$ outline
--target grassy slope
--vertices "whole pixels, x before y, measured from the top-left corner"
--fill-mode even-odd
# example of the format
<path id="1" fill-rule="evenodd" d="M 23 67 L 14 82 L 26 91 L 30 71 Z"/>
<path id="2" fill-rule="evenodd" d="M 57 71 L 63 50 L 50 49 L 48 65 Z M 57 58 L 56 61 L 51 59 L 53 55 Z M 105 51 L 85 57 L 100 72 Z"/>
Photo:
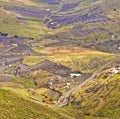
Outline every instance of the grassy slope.
<path id="1" fill-rule="evenodd" d="M 28 98 L 28 94 L 23 90 L 19 89 L 3 88 L 0 88 L 0 119 L 4 119 L 8 118 L 13 119 L 36 119 L 34 118 L 39 119 L 56 119 L 54 118 L 61 119 L 69 119 L 68 113 L 67 112 L 63 110 L 64 111 L 54 108 L 54 109 L 51 107 L 46 105 L 42 105 L 41 103 L 33 101 Z M 70 118 L 72 119 L 72 117 Z"/>
<path id="2" fill-rule="evenodd" d="M 4 22 L 8 22 L 7 23 L 7 24 L 5 23 L 5 25 L 2 21 L 0 24 L 1 32 L 8 33 L 10 34 L 8 35 L 16 35 L 24 37 L 37 38 L 39 34 L 41 35 L 45 35 L 46 32 L 42 27 L 39 22 L 25 21 L 26 22 L 19 21 L 16 19 L 9 19 L 11 18 L 7 19 L 8 18 L 4 19 Z"/>
<path id="3" fill-rule="evenodd" d="M 52 61 L 60 63 L 71 68 L 75 70 L 79 70 L 85 72 L 90 72 L 90 73 L 94 71 L 100 66 L 106 62 L 112 59 L 115 55 L 113 54 L 105 53 L 97 51 L 86 49 L 79 48 L 75 47 L 76 48 L 77 48 L 76 50 L 72 51 L 72 47 L 71 48 L 69 47 L 62 47 L 58 48 L 60 50 L 58 50 L 57 51 L 57 47 L 52 47 L 54 48 L 50 47 L 52 48 L 47 48 L 43 50 L 35 49 L 33 49 L 39 53 L 42 53 L 43 55 L 42 57 L 41 55 L 35 56 L 26 56 L 24 59 L 23 63 L 24 63 L 31 66 L 41 62 L 42 61 L 46 59 L 48 59 Z M 74 46 L 73 48 L 74 50 Z"/>
<path id="4" fill-rule="evenodd" d="M 97 81 L 93 81 L 92 83 L 87 85 L 84 90 L 79 91 L 79 90 L 73 94 L 75 98 L 75 101 L 81 101 L 82 103 L 80 107 L 77 107 L 73 108 L 71 112 L 68 111 L 71 111 L 67 108 L 66 107 L 66 111 L 57 110 L 56 108 L 54 109 L 50 107 L 42 105 L 42 104 L 31 101 L 27 96 L 28 96 L 25 91 L 20 90 L 8 89 L 9 88 L 0 89 L 0 110 L 1 114 L 0 117 L 1 119 L 12 118 L 18 119 L 19 118 L 23 119 L 24 118 L 36 118 L 40 119 L 46 118 L 53 119 L 55 118 L 60 119 L 66 119 L 70 117 L 66 115 L 71 115 L 72 111 L 76 111 L 75 113 L 77 112 L 79 116 L 77 117 L 84 115 L 85 111 L 89 113 L 93 116 L 104 117 L 109 117 L 114 119 L 118 119 L 120 117 L 119 112 L 120 114 L 119 105 L 120 105 L 119 98 L 120 79 L 120 75 L 116 75 L 114 78 L 101 80 L 103 78 L 101 78 Z M 90 72 L 92 71 L 91 69 L 85 70 L 87 69 L 86 64 L 91 64 L 91 62 L 101 61 L 106 62 L 106 60 L 109 60 L 114 57 L 113 55 L 94 51 L 83 51 L 81 52 L 73 53 L 69 52 L 65 53 L 58 52 L 60 53 L 49 53 L 45 56 L 29 56 L 25 57 L 24 63 L 29 64 L 27 65 L 32 65 L 36 64 L 45 59 L 49 59 L 53 61 L 61 63 L 74 69 L 78 69 Z M 8 13 L 0 8 L 0 31 L 10 33 L 10 35 L 17 35 L 27 37 L 33 37 L 35 38 L 39 36 L 37 35 L 45 35 L 48 31 L 44 29 L 41 23 L 39 22 L 29 20 L 25 22 L 18 21 L 15 16 L 11 17 L 11 13 Z M 94 93 L 90 92 L 91 93 L 86 93 L 85 91 L 87 88 L 94 87 L 95 89 L 100 86 L 101 87 L 98 91 Z M 111 22 L 111 25 L 106 28 L 111 29 L 116 32 L 116 27 L 118 31 L 120 29 L 119 28 L 115 26 L 115 28 Z M 52 31 L 56 33 L 63 32 L 64 28 L 65 27 L 56 30 L 58 30 L 59 31 L 54 30 Z M 114 14 L 112 11 L 106 14 L 110 15 L 113 18 Z M 71 31 L 70 30 L 71 26 L 67 26 L 65 30 Z M 104 95 L 104 99 L 100 97 L 103 93 Z M 91 28 L 91 26 L 87 26 L 86 24 L 86 28 Z M 92 36 L 89 40 L 94 38 L 94 36 Z M 110 10 L 109 6 L 108 8 L 107 7 L 108 11 Z M 4 4 L 1 1 L 0 2 L 0 4 Z M 116 13 L 115 14 L 115 15 L 119 16 Z M 102 25 L 104 24 L 100 24 L 100 26 Z M 21 2 L 20 5 L 22 5 Z M 85 6 L 85 4 L 82 5 Z M 88 6 L 90 5 L 89 3 Z M 105 89 L 108 88 L 107 90 Z"/>
<path id="5" fill-rule="evenodd" d="M 113 75 L 115 76 L 111 78 L 105 78 L 104 73 L 96 79 L 90 82 L 83 87 L 85 88 L 79 90 L 79 89 L 74 92 L 71 97 L 70 101 L 73 102 L 79 102 L 78 106 L 74 107 L 78 113 L 78 115 L 80 115 L 87 118 L 86 114 L 87 115 L 90 115 L 87 117 L 99 117 L 107 119 L 118 119 L 120 116 L 120 99 L 119 101 L 120 95 L 120 91 L 119 93 L 120 85 L 120 74 Z"/>
<path id="6" fill-rule="evenodd" d="M 39 50 L 41 49 L 37 48 L 33 50 L 43 55 L 31 56 L 25 56 L 23 62 L 23 63 L 28 65 L 31 66 L 39 63 L 45 60 L 46 59 L 50 60 L 57 63 L 60 63 L 66 66 L 71 68 L 72 70 L 76 70 L 81 72 L 84 73 L 89 73 L 91 74 L 107 62 L 108 62 L 116 56 L 117 55 L 106 53 L 101 52 L 97 51 L 94 51 L 92 50 L 75 47 L 50 47 L 52 48 L 47 48 Z M 44 90 L 40 87 L 45 84 L 51 79 L 55 78 L 55 76 L 45 71 L 40 70 L 38 71 L 32 72 L 30 76 L 32 77 L 37 84 L 38 90 L 38 94 L 43 94 L 46 90 L 46 89 Z M 58 89 L 56 90 L 63 91 L 64 93 L 64 89 Z"/>
<path id="7" fill-rule="evenodd" d="M 2 9 L 1 7 L 0 10 L 0 15 L 1 13 L 0 20 L 0 32 L 7 33 L 9 33 L 9 35 L 16 35 L 24 37 L 26 37 L 37 38 L 40 34 L 41 36 L 46 34 L 48 32 L 44 27 L 41 22 L 41 20 L 33 19 L 29 19 L 25 21 L 19 20 L 17 19 L 17 16 L 20 16 L 15 14 Z M 28 1 L 28 5 L 26 1 L 26 4 L 21 4 L 21 1 L 20 4 L 17 0 L 15 4 L 12 0 L 10 3 L 10 1 L 6 2 L 0 1 L 0 6 L 8 5 L 12 6 L 13 4 L 14 3 L 14 6 L 21 6 L 30 7 L 29 3 Z"/>

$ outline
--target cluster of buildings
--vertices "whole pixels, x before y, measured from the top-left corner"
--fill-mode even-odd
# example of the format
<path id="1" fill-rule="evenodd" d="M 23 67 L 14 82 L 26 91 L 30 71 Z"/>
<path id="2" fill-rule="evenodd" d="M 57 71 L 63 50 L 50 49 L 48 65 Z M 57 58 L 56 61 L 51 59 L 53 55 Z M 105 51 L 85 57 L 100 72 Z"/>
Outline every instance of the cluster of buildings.
<path id="1" fill-rule="evenodd" d="M 113 68 L 112 68 L 106 73 L 107 77 L 112 77 L 116 74 L 120 73 L 120 64 L 118 64 L 118 65 Z"/>

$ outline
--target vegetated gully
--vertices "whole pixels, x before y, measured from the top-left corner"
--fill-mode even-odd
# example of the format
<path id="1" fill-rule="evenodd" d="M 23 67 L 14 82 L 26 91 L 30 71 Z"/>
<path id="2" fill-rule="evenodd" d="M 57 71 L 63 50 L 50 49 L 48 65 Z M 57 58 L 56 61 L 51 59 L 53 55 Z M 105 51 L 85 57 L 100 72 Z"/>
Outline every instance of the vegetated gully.
<path id="1" fill-rule="evenodd" d="M 60 97 L 58 101 L 58 104 L 57 104 L 53 106 L 62 107 L 68 104 L 69 98 L 72 92 L 73 92 L 78 89 L 80 89 L 86 84 L 90 81 L 94 79 L 95 79 L 95 77 L 103 71 L 108 68 L 113 64 L 117 62 L 120 62 L 120 61 L 119 57 L 117 57 L 111 61 L 108 62 L 108 63 L 101 67 L 91 75 L 91 76 L 81 83 L 79 83 L 72 88 L 65 94 Z"/>

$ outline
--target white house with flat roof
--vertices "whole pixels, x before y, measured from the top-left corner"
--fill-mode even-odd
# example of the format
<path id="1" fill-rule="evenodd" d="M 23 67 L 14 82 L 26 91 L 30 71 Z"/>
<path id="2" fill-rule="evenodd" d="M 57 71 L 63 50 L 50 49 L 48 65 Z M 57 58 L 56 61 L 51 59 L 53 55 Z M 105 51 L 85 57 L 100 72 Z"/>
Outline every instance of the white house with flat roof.
<path id="1" fill-rule="evenodd" d="M 80 77 L 82 75 L 79 73 L 71 73 L 70 76 L 72 78 L 76 77 Z"/>

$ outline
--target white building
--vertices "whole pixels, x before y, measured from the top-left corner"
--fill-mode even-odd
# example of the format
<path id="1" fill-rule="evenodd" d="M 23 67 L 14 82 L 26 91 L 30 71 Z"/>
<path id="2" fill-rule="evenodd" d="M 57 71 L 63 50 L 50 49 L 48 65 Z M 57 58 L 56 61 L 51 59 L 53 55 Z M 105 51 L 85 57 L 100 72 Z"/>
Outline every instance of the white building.
<path id="1" fill-rule="evenodd" d="M 120 71 L 119 70 L 118 71 L 115 67 L 112 71 L 112 72 L 116 74 Z"/>
<path id="2" fill-rule="evenodd" d="M 82 75 L 79 73 L 71 73 L 70 76 L 72 78 L 76 77 L 80 77 Z"/>

